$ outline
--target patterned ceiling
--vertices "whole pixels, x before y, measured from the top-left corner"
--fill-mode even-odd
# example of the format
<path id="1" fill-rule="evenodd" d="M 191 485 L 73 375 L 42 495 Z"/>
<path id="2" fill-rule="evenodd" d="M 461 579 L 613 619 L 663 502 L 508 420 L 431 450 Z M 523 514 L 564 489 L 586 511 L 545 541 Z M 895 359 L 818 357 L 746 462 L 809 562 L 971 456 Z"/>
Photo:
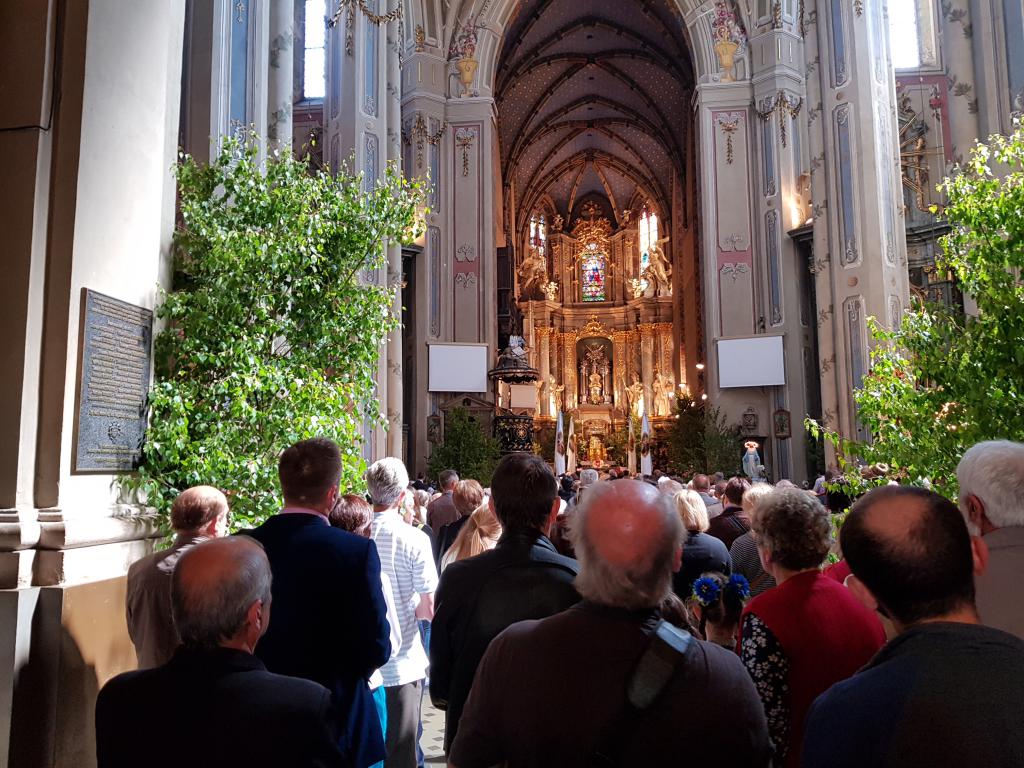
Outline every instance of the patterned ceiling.
<path id="1" fill-rule="evenodd" d="M 689 133 L 691 97 L 694 79 L 680 20 L 666 3 L 653 0 L 525 0 L 508 27 L 495 77 L 504 180 L 514 186 L 518 222 L 527 222 L 530 212 L 549 199 L 561 215 L 573 218 L 583 200 L 596 195 L 606 198 L 618 215 L 638 196 L 651 199 L 666 217 L 674 173 L 683 174 L 683 149 Z"/>

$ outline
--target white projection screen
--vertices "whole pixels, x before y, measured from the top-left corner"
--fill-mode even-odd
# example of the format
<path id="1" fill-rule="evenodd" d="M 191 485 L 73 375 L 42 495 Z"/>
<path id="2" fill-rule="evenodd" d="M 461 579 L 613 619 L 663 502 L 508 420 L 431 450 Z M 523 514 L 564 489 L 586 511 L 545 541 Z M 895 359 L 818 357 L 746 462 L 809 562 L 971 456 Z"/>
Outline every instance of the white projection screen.
<path id="1" fill-rule="evenodd" d="M 488 391 L 488 346 L 484 344 L 428 344 L 428 391 L 433 392 L 453 392 L 476 393 Z"/>
<path id="2" fill-rule="evenodd" d="M 761 336 L 733 339 L 724 339 L 717 342 L 718 356 L 719 388 L 732 388 L 785 385 L 785 372 L 782 336 Z"/>

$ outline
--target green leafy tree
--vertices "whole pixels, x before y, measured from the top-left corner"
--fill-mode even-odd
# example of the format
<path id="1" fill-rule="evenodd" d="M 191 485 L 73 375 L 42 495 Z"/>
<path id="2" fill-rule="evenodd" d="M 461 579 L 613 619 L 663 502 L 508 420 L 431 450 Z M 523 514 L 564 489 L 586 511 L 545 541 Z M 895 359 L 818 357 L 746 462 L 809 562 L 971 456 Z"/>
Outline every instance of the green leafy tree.
<path id="1" fill-rule="evenodd" d="M 906 313 L 898 330 L 885 331 L 871 324 L 876 345 L 871 357 L 871 371 L 855 395 L 860 421 L 869 429 L 873 440 L 867 444 L 843 443 L 831 435 L 846 457 L 855 456 L 865 463 L 886 463 L 909 481 L 927 477 L 937 490 L 953 498 L 957 492 L 955 468 L 963 452 L 978 441 L 1001 438 L 1024 440 L 1024 285 L 1019 278 L 1024 264 L 1024 127 L 1019 124 L 1011 136 L 992 136 L 987 144 L 977 144 L 964 168 L 939 186 L 949 199 L 944 211 L 952 230 L 942 239 L 938 268 L 952 273 L 962 290 L 976 302 L 978 313 L 965 315 L 945 306 L 919 303 Z"/>
<path id="2" fill-rule="evenodd" d="M 495 468 L 500 458 L 500 447 L 498 441 L 486 433 L 478 422 L 473 419 L 464 408 L 454 408 L 445 415 L 443 443 L 435 446 L 428 461 L 428 467 L 432 477 L 437 477 L 439 473 L 447 469 L 455 469 L 462 479 L 475 479 L 485 486 L 489 485 Z"/>
<path id="3" fill-rule="evenodd" d="M 391 308 L 397 286 L 375 284 L 365 278 L 385 266 L 384 245 L 406 239 L 412 232 L 415 210 L 422 202 L 422 190 L 390 169 L 373 191 L 365 191 L 361 177 L 340 173 L 336 177 L 288 157 L 260 163 L 255 145 L 229 140 L 209 165 L 183 155 L 177 167 L 181 225 L 175 240 L 175 291 L 164 294 L 156 315 L 166 324 L 155 340 L 156 377 L 150 400 L 150 423 L 138 474 L 127 484 L 164 513 L 179 490 L 201 483 L 217 486 L 228 492 L 236 524 L 253 524 L 278 509 L 277 459 L 282 449 L 299 440 L 321 435 L 337 441 L 343 453 L 343 488 L 362 485 L 361 433 L 364 420 L 380 421 L 374 382 L 380 349 L 395 321 Z"/>
<path id="4" fill-rule="evenodd" d="M 679 475 L 688 476 L 698 473 L 708 474 L 719 471 L 729 474 L 739 471 L 742 441 L 739 425 L 730 425 L 718 407 L 711 406 L 705 401 L 697 401 L 682 395 L 676 399 L 676 418 L 669 429 L 667 436 L 667 449 L 670 468 Z"/>

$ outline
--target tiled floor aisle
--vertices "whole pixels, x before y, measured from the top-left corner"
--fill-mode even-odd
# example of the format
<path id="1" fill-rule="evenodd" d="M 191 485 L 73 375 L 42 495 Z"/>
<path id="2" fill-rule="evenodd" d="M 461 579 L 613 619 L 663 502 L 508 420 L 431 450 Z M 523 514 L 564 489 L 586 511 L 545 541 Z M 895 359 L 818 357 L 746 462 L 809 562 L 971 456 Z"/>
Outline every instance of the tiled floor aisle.
<path id="1" fill-rule="evenodd" d="M 421 747 L 424 752 L 426 765 L 445 765 L 445 760 L 443 750 L 444 726 L 444 713 L 434 708 L 430 702 L 429 693 L 423 697 L 422 712 L 422 718 L 423 732 L 421 740 Z"/>

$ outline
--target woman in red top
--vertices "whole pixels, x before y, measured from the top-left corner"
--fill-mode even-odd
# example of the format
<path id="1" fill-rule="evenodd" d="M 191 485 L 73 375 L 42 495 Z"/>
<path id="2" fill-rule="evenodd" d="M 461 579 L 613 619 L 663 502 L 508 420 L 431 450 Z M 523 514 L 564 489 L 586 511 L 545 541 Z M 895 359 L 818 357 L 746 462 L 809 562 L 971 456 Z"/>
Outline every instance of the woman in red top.
<path id="1" fill-rule="evenodd" d="M 788 489 L 775 491 L 760 501 L 751 525 L 765 571 L 775 577 L 778 586 L 750 601 L 741 617 L 739 650 L 763 701 L 770 733 L 776 748 L 776 765 L 799 766 L 805 716 L 813 700 L 835 683 L 848 678 L 868 662 L 886 640 L 879 620 L 859 603 L 843 585 L 821 574 L 820 568 L 829 551 L 831 532 L 828 513 L 813 497 L 801 491 Z"/>

